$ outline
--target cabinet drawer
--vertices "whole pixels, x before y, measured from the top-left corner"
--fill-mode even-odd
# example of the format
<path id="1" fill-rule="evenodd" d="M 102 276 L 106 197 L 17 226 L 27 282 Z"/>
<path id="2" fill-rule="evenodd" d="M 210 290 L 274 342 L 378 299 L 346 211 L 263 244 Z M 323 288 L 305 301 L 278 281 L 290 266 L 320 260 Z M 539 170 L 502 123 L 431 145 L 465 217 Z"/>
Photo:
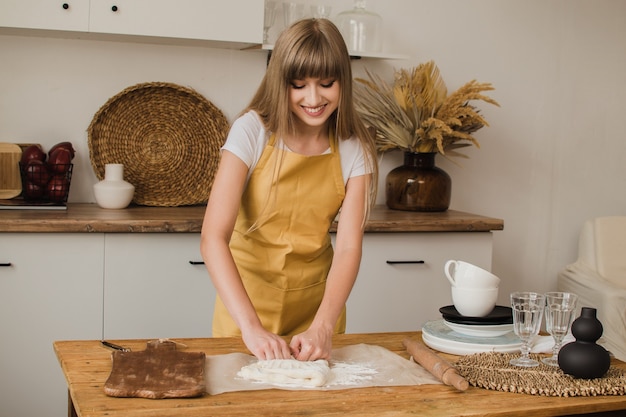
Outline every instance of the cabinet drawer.
<path id="1" fill-rule="evenodd" d="M 262 44 L 264 3 L 260 0 L 220 1 L 216 0 L 180 0 L 176 1 L 134 0 L 91 0 L 91 11 L 89 25 L 89 32 L 165 37 Z"/>
<path id="2" fill-rule="evenodd" d="M 0 337 L 3 343 L 0 359 L 0 415 L 14 417 L 47 415 L 60 416 L 67 412 L 67 385 L 52 346 L 54 340 L 97 339 L 101 338 L 102 312 L 102 283 L 103 237 L 97 234 L 45 233 L 0 233 L 0 299 Z"/>
<path id="3" fill-rule="evenodd" d="M 89 19 L 89 0 L 70 0 L 66 1 L 54 0 L 3 0 L 0 6 L 0 27 L 58 30 L 65 31 L 87 31 Z"/>
<path id="4" fill-rule="evenodd" d="M 104 337 L 109 339 L 146 338 L 210 337 L 215 291 L 207 271 L 204 265 L 189 263 L 201 261 L 199 246 L 200 235 L 196 233 L 189 234 L 105 234 L 104 319 Z"/>
<path id="5" fill-rule="evenodd" d="M 449 259 L 464 260 L 490 270 L 492 253 L 492 234 L 488 232 L 474 232 L 470 233 L 366 233 L 363 246 L 363 256 L 358 278 L 347 304 L 347 331 L 351 333 L 366 332 L 408 331 L 419 330 L 425 321 L 440 318 L 439 307 L 451 304 L 450 285 L 443 272 L 444 263 Z"/>

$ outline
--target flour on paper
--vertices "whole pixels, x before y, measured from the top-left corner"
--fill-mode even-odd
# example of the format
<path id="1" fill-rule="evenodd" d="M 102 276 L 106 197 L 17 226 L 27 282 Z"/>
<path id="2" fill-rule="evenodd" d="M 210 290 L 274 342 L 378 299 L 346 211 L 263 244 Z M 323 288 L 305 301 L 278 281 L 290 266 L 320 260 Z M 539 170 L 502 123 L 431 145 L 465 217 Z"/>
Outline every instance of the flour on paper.
<path id="1" fill-rule="evenodd" d="M 275 359 L 273 360 L 261 360 L 241 368 L 237 375 L 244 379 L 262 383 L 295 387 L 320 387 L 325 385 L 330 375 L 330 368 L 327 360 L 307 361 L 301 361 L 294 359 Z"/>
<path id="2" fill-rule="evenodd" d="M 341 385 L 350 386 L 357 386 L 367 382 L 372 381 L 375 374 L 379 374 L 377 370 L 369 367 L 364 364 L 340 362 L 333 362 L 331 365 L 331 376 L 328 381 L 327 386 L 337 386 Z"/>

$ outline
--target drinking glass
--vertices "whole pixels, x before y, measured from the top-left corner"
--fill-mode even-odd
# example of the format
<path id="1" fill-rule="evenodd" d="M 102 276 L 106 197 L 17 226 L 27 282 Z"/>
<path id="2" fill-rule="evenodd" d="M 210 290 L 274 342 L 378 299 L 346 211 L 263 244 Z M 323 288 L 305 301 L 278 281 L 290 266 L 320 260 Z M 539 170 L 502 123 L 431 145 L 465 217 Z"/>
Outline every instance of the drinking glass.
<path id="1" fill-rule="evenodd" d="M 521 352 L 521 356 L 510 361 L 513 366 L 529 367 L 539 366 L 539 362 L 529 357 L 531 340 L 539 333 L 545 304 L 545 295 L 533 292 L 515 292 L 510 295 L 513 316 L 514 332 L 522 340 Z"/>
<path id="2" fill-rule="evenodd" d="M 276 9 L 277 3 L 274 1 L 265 1 L 264 16 L 263 39 L 263 43 L 266 44 L 268 43 L 269 35 L 269 29 L 274 25 L 276 16 Z"/>
<path id="3" fill-rule="evenodd" d="M 542 362 L 551 366 L 559 366 L 558 361 L 558 354 L 564 338 L 568 332 L 574 319 L 574 312 L 576 307 L 577 295 L 565 292 L 549 292 L 545 294 L 546 300 L 545 314 L 546 318 L 546 330 L 553 338 L 555 343 L 553 349 L 551 357 L 542 358 Z"/>
<path id="4" fill-rule="evenodd" d="M 292 2 L 283 2 L 283 15 L 285 28 L 289 27 L 293 23 L 303 18 L 305 14 L 304 7 L 306 6 L 302 3 Z"/>
<path id="5" fill-rule="evenodd" d="M 330 17 L 331 11 L 331 6 L 327 5 L 311 5 L 311 13 L 313 17 L 319 19 L 324 18 L 328 19 Z"/>

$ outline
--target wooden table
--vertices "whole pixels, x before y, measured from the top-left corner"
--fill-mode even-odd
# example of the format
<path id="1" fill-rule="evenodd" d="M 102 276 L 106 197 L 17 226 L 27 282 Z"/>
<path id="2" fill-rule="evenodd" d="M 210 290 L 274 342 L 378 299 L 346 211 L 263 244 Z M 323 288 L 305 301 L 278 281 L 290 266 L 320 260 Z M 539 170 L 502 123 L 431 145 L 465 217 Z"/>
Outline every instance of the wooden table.
<path id="1" fill-rule="evenodd" d="M 111 370 L 111 351 L 102 347 L 99 341 L 59 341 L 54 343 L 54 348 L 66 378 L 69 389 L 69 415 L 82 417 L 195 416 L 287 416 L 291 415 L 322 416 L 334 416 L 357 415 L 361 417 L 376 416 L 512 416 L 528 415 L 534 417 L 605 412 L 615 410 L 626 410 L 626 396 L 573 397 L 569 398 L 535 396 L 500 392 L 471 387 L 463 392 L 444 385 L 431 385 L 350 389 L 329 391 L 309 391 L 267 390 L 227 393 L 190 399 L 175 399 L 157 400 L 133 398 L 116 398 L 105 396 L 103 386 Z M 408 337 L 421 340 L 420 332 L 402 333 L 354 334 L 336 336 L 334 347 L 363 343 L 382 346 L 407 358 L 401 341 Z M 247 351 L 241 340 L 234 338 L 208 338 L 204 339 L 176 339 L 189 347 L 185 351 L 203 351 L 210 355 Z M 147 340 L 113 341 L 134 350 L 144 350 Z M 615 361 L 615 365 L 626 369 L 626 364 Z M 453 362 L 454 356 L 441 354 Z"/>

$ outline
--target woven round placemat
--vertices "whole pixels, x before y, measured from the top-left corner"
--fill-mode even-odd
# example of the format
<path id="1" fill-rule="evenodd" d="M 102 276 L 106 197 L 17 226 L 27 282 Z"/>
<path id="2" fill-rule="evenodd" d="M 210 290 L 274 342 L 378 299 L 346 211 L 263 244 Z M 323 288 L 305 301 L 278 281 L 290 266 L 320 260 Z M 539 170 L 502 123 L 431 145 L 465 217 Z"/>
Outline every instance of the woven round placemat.
<path id="1" fill-rule="evenodd" d="M 624 371 L 612 365 L 602 378 L 588 379 L 575 378 L 566 374 L 559 368 L 546 365 L 540 362 L 539 366 L 530 368 L 517 367 L 509 364 L 510 360 L 521 354 L 489 352 L 475 354 L 462 357 L 455 364 L 458 371 L 471 385 L 492 390 L 546 396 L 571 397 L 575 396 L 626 395 L 626 376 Z M 542 356 L 535 354 L 530 354 L 532 358 L 540 361 Z"/>
<path id="2" fill-rule="evenodd" d="M 149 82 L 131 86 L 112 97 L 98 110 L 88 128 L 88 145 L 92 167 L 100 180 L 104 179 L 105 165 L 109 163 L 124 164 L 124 179 L 135 186 L 134 202 L 139 205 L 156 206 L 177 206 L 201 204 L 207 201 L 220 157 L 220 150 L 228 132 L 229 124 L 222 112 L 214 105 L 193 89 L 167 82 Z"/>

